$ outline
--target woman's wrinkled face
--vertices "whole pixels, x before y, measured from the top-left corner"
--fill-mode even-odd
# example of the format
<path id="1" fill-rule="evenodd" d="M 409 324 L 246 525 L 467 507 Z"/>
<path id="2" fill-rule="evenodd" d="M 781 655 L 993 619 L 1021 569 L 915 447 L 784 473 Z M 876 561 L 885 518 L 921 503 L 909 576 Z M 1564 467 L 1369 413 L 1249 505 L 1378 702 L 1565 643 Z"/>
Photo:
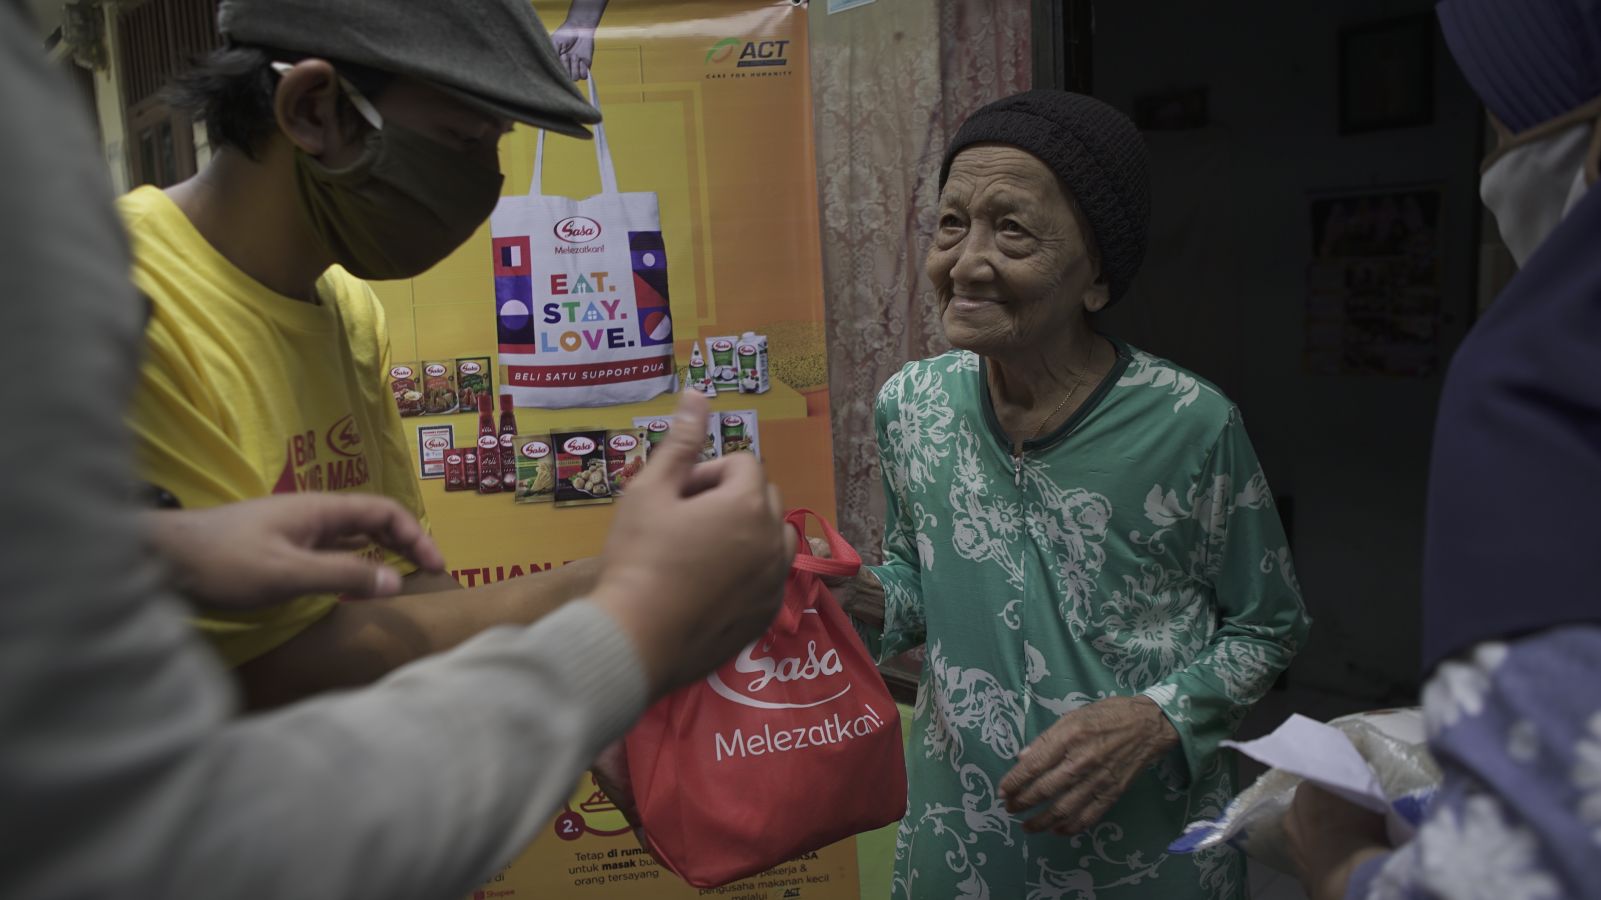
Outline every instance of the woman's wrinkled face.
<path id="1" fill-rule="evenodd" d="M 1109 296 L 1079 217 L 1055 174 L 1034 156 L 1013 146 L 982 144 L 962 150 L 953 161 L 940 201 L 938 224 L 925 268 L 935 288 L 946 336 L 954 346 L 988 356 L 1062 341 L 1085 312 L 1103 308 Z"/>

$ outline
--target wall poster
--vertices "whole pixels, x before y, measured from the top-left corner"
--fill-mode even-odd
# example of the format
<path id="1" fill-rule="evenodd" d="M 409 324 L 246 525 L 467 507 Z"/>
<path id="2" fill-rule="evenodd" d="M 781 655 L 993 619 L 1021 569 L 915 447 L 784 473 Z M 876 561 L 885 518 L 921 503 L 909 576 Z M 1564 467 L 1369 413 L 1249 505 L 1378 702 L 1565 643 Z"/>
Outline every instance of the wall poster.
<path id="1" fill-rule="evenodd" d="M 395 396 L 411 430 L 453 425 L 454 447 L 437 447 L 439 430 L 422 431 L 413 443 L 432 452 L 418 464 L 432 527 L 454 576 L 467 588 L 541 571 L 599 552 L 618 496 L 641 467 L 685 386 L 716 393 L 705 439 L 706 457 L 746 450 L 759 454 L 789 503 L 833 517 L 832 457 L 805 3 L 788 0 L 536 0 L 535 6 L 581 91 L 592 94 L 605 115 L 603 140 L 581 141 L 520 127 L 502 141 L 503 198 L 490 222 L 452 257 L 413 281 L 375 284 L 389 317 Z M 524 855 L 473 894 L 473 898 L 687 898 L 708 895 L 766 900 L 834 900 L 859 895 L 855 844 L 850 840 L 741 884 L 705 893 L 684 885 L 640 851 L 621 817 L 586 775 L 555 819 Z"/>

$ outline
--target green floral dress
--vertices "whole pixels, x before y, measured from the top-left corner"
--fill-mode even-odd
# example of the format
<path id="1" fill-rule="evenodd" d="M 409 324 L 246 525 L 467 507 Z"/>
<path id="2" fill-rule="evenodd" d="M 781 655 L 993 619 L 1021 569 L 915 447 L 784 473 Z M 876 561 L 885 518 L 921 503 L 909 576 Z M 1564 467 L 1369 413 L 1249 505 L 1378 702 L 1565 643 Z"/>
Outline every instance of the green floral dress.
<path id="1" fill-rule="evenodd" d="M 885 587 L 885 625 L 865 636 L 882 659 L 924 645 L 926 658 L 910 736 L 910 803 L 897 840 L 894 897 L 1104 900 L 1244 897 L 1244 862 L 1231 850 L 1193 856 L 1168 855 L 1165 848 L 1194 819 L 1218 815 L 1234 793 L 1232 770 L 1217 748 L 1292 659 L 1309 626 L 1272 496 L 1235 407 L 1213 387 L 1167 362 L 1118 344 L 1119 362 L 1085 406 L 1056 433 L 1026 444 L 1016 459 L 993 411 L 980 357 L 960 351 L 908 364 L 882 388 L 876 407 L 878 440 L 887 493 L 885 565 L 872 568 Z M 1073 837 L 1025 834 L 996 791 L 1021 750 L 1069 711 L 1109 696 L 1143 694 L 1159 704 L 1182 737 L 1180 748 L 1140 777 L 1097 827 Z"/>

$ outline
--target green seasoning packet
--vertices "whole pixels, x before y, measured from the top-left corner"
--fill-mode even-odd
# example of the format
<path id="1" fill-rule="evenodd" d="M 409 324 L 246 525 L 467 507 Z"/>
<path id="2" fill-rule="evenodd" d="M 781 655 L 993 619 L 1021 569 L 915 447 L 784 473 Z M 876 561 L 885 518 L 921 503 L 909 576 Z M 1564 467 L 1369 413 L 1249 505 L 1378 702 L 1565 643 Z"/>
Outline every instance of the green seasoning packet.
<path id="1" fill-rule="evenodd" d="M 457 389 L 460 400 L 460 409 L 477 412 L 479 396 L 492 395 L 493 388 L 490 357 L 475 357 L 456 359 L 457 381 Z"/>
<path id="2" fill-rule="evenodd" d="M 517 449 L 515 503 L 539 503 L 554 501 L 556 482 L 556 461 L 554 451 L 548 438 L 542 435 L 517 436 L 515 445 Z"/>

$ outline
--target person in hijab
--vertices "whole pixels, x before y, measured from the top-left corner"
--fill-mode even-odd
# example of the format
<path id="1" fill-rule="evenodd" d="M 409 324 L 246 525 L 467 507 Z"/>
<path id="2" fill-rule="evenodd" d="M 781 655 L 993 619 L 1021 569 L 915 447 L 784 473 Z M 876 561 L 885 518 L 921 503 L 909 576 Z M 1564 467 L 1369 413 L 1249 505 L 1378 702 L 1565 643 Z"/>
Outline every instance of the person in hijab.
<path id="1" fill-rule="evenodd" d="M 1601 249 L 1601 191 L 1593 190 L 1601 163 L 1601 4 L 1591 0 L 1443 0 L 1436 8 L 1451 52 L 1491 115 L 1500 142 L 1484 166 L 1481 193 L 1521 270 L 1469 335 L 1450 366 L 1436 426 L 1428 496 L 1424 583 L 1424 709 L 1431 749 L 1443 770 L 1443 784 L 1413 841 L 1392 849 L 1381 820 L 1319 790 L 1300 790 L 1287 822 L 1302 881 L 1312 898 L 1484 898 L 1488 900 L 1601 897 L 1601 603 L 1595 571 L 1601 489 Z"/>

